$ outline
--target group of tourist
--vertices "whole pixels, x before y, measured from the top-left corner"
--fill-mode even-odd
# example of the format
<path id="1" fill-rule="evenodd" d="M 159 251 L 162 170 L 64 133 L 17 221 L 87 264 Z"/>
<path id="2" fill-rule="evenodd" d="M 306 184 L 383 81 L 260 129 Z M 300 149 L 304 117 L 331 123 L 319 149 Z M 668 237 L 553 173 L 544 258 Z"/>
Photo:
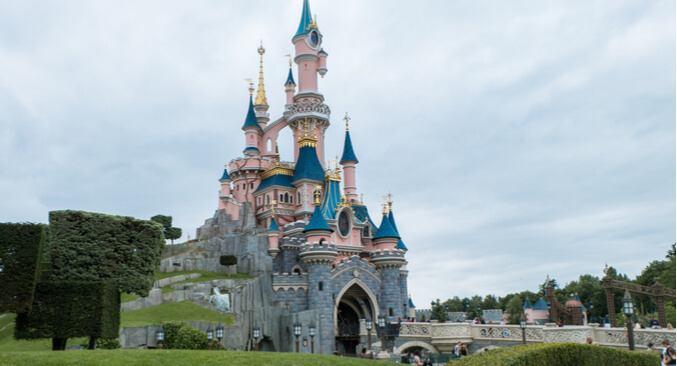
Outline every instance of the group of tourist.
<path id="1" fill-rule="evenodd" d="M 413 352 L 407 352 L 406 354 L 402 354 L 400 362 L 403 364 L 410 364 L 418 366 L 432 366 L 432 362 L 429 357 L 428 359 L 427 357 L 425 361 L 422 361 L 420 352 L 418 350 Z"/>

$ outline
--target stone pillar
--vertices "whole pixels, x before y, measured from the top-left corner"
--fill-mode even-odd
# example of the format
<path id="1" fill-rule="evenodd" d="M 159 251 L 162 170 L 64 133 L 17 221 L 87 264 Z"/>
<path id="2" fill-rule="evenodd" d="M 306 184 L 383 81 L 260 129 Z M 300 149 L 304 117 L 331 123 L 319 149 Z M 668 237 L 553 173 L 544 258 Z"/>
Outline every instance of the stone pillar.
<path id="1" fill-rule="evenodd" d="M 372 254 L 372 262 L 380 273 L 381 281 L 381 292 L 379 300 L 379 306 L 383 315 L 387 317 L 387 321 L 396 322 L 398 318 L 404 317 L 402 305 L 406 298 L 402 298 L 400 286 L 400 267 L 406 264 L 403 251 L 396 249 L 391 250 L 377 251 Z M 390 309 L 392 309 L 392 316 L 390 310 Z"/>

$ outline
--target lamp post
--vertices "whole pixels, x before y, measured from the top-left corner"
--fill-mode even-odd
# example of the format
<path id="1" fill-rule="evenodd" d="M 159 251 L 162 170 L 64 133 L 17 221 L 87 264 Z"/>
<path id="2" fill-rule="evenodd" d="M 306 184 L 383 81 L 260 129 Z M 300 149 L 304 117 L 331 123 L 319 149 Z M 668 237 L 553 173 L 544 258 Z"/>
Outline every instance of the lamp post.
<path id="1" fill-rule="evenodd" d="M 593 313 L 593 307 L 594 309 L 593 301 L 591 300 L 589 301 L 589 305 L 590 313 L 588 319 L 588 323 L 592 323 L 594 322 Z"/>
<path id="2" fill-rule="evenodd" d="M 526 319 L 523 313 L 520 318 L 520 327 L 522 330 L 522 343 L 525 344 L 526 344 L 526 327 L 527 329 Z"/>
<path id="3" fill-rule="evenodd" d="M 447 321 L 448 319 L 448 314 L 449 308 L 448 310 L 448 305 L 449 304 L 445 303 L 445 319 L 443 320 Z"/>
<path id="4" fill-rule="evenodd" d="M 165 333 L 164 332 L 162 325 L 160 325 L 156 332 L 157 348 L 158 349 L 162 349 L 162 343 L 164 340 Z"/>
<path id="5" fill-rule="evenodd" d="M 466 318 L 468 316 L 469 308 L 469 302 L 467 299 L 464 304 L 465 306 L 465 314 Z"/>
<path id="6" fill-rule="evenodd" d="M 220 320 L 217 326 L 216 327 L 216 337 L 218 341 L 217 346 L 218 348 L 216 349 L 221 350 L 222 343 L 221 345 L 221 339 L 223 338 L 224 334 L 224 328 Z"/>
<path id="7" fill-rule="evenodd" d="M 386 352 L 387 353 L 385 342 L 385 329 L 386 327 L 385 318 L 383 315 L 379 315 L 378 318 L 378 325 L 380 329 L 380 333 L 381 343 L 382 352 Z"/>
<path id="8" fill-rule="evenodd" d="M 478 319 L 480 322 L 480 324 L 482 319 L 481 310 L 481 304 L 479 303 L 477 303 L 477 309 Z"/>
<path id="9" fill-rule="evenodd" d="M 252 330 L 253 335 L 255 342 L 254 347 L 254 351 L 258 351 L 258 347 L 259 343 L 258 340 L 260 336 L 260 328 L 256 325 L 255 325 Z"/>
<path id="10" fill-rule="evenodd" d="M 296 338 L 295 342 L 296 348 L 296 353 L 299 353 L 299 337 L 301 334 L 301 329 L 302 325 L 300 323 L 296 322 L 293 326 L 295 338 Z"/>
<path id="11" fill-rule="evenodd" d="M 367 317 L 367 318 L 365 322 L 365 327 L 367 331 L 367 348 L 370 352 L 371 350 L 371 331 L 373 327 L 373 322 L 371 318 L 372 317 Z"/>
<path id="12" fill-rule="evenodd" d="M 633 324 L 632 326 L 631 318 L 634 313 L 634 305 L 631 297 L 627 289 L 622 299 L 623 305 L 622 309 L 624 314 L 627 318 L 626 324 L 628 336 L 628 345 L 630 351 L 634 350 L 634 341 Z"/>
<path id="13" fill-rule="evenodd" d="M 548 314 L 548 323 L 552 323 L 551 310 L 551 303 L 549 301 L 545 304 L 547 304 Z"/>
<path id="14" fill-rule="evenodd" d="M 206 333 L 207 335 L 208 345 L 208 349 L 211 350 L 212 350 L 212 341 L 214 337 L 214 332 L 212 326 L 212 324 L 210 323 Z"/>
<path id="15" fill-rule="evenodd" d="M 314 352 L 314 337 L 316 334 L 316 328 L 314 322 L 310 322 L 312 323 L 309 326 L 309 335 L 311 339 L 311 354 L 315 353 Z"/>
<path id="16" fill-rule="evenodd" d="M 435 302 L 433 301 L 431 301 L 431 311 L 430 320 L 433 320 L 434 318 L 434 314 Z"/>

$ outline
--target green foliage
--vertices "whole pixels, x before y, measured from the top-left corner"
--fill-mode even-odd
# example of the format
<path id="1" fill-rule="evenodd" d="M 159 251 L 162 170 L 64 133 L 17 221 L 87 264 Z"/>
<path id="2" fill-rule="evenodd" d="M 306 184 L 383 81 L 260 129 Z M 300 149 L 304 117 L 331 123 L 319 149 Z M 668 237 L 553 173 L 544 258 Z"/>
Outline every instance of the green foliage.
<path id="1" fill-rule="evenodd" d="M 100 281 L 94 282 L 61 281 L 59 282 L 41 282 L 37 284 L 31 311 L 27 313 L 19 313 L 16 318 L 15 339 L 66 338 L 89 336 L 101 338 L 118 338 L 120 320 L 119 316 L 120 298 L 118 289 L 112 284 Z"/>
<path id="2" fill-rule="evenodd" d="M 221 255 L 219 261 L 220 259 L 220 264 L 225 266 L 236 265 L 237 263 L 237 257 L 234 255 Z"/>
<path id="3" fill-rule="evenodd" d="M 1 223 L 0 228 L 0 312 L 11 312 L 15 313 L 29 311 L 33 299 L 35 286 L 39 278 L 41 268 L 42 252 L 45 240 L 45 230 L 43 225 L 30 224 Z"/>
<path id="4" fill-rule="evenodd" d="M 447 315 L 445 309 L 444 304 L 440 303 L 440 299 L 437 299 L 431 309 L 432 311 L 432 315 L 431 319 L 439 320 L 438 321 L 438 322 L 443 323 L 447 321 Z"/>
<path id="5" fill-rule="evenodd" d="M 165 238 L 171 240 L 172 244 L 174 243 L 174 240 L 180 238 L 182 234 L 182 230 L 180 228 L 172 227 L 172 216 L 160 215 L 155 215 L 149 220 L 160 223 L 163 227 L 163 231 Z"/>
<path id="6" fill-rule="evenodd" d="M 604 347 L 573 343 L 545 343 L 525 346 L 520 346 L 496 349 L 451 361 L 445 365 L 450 366 L 499 365 L 504 366 L 534 366 L 538 365 L 559 366 L 593 366 L 604 365 L 627 366 L 654 366 L 660 363 L 660 355 L 655 352 L 632 351 L 620 350 L 609 347 Z"/>
<path id="7" fill-rule="evenodd" d="M 523 309 L 524 301 L 520 296 L 513 296 L 506 306 L 506 312 L 508 315 L 508 324 L 519 324 L 521 317 L 524 313 Z"/>
<path id="8" fill-rule="evenodd" d="M 55 280 L 98 281 L 110 281 L 124 292 L 147 296 L 155 279 L 154 274 L 160 263 L 165 242 L 161 226 L 154 222 L 126 217 L 76 211 L 51 211 L 50 216 L 50 250 L 52 265 L 52 275 Z"/>
<path id="9" fill-rule="evenodd" d="M 604 317 L 608 312 L 607 308 L 605 291 L 602 286 L 599 278 L 588 274 L 580 275 L 578 281 L 573 281 L 569 283 L 563 288 L 555 291 L 556 296 L 563 305 L 569 298 L 572 293 L 578 295 L 583 305 L 589 310 L 589 304 L 591 299 L 593 303 L 593 315 L 596 321 Z"/>
<path id="10" fill-rule="evenodd" d="M 111 350 L 114 349 L 118 349 L 122 347 L 121 343 L 116 339 L 97 339 L 96 349 L 107 349 Z M 87 349 L 87 348 L 89 344 L 87 339 L 85 339 L 85 341 L 80 343 L 80 345 L 83 349 Z"/>
<path id="11" fill-rule="evenodd" d="M 171 322 L 171 323 L 162 324 L 165 331 L 165 340 L 163 343 L 163 348 L 170 349 L 183 349 L 202 350 L 207 349 L 208 344 L 206 334 L 193 327 L 187 323 L 183 322 Z"/>

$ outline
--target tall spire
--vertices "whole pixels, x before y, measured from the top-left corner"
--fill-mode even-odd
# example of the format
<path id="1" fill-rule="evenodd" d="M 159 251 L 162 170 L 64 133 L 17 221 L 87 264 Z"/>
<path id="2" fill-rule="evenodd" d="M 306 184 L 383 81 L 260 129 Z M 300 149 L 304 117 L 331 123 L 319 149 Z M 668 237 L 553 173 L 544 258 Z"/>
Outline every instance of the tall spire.
<path id="1" fill-rule="evenodd" d="M 343 153 L 340 162 L 342 164 L 346 162 L 353 161 L 356 163 L 360 163 L 356 156 L 353 149 L 351 139 L 350 137 L 348 124 L 351 119 L 346 112 L 344 119 L 346 123 L 346 133 L 345 137 Z"/>
<path id="2" fill-rule="evenodd" d="M 309 5 L 308 0 L 304 0 L 301 20 L 300 21 L 299 27 L 295 36 L 301 35 L 305 34 L 309 32 L 309 27 L 313 21 L 311 14 Z"/>
<path id="3" fill-rule="evenodd" d="M 265 93 L 264 83 L 263 70 L 263 54 L 266 53 L 261 41 L 260 47 L 258 48 L 258 52 L 260 55 L 260 67 L 259 76 L 258 89 L 256 98 L 255 103 L 257 105 L 268 105 Z"/>

